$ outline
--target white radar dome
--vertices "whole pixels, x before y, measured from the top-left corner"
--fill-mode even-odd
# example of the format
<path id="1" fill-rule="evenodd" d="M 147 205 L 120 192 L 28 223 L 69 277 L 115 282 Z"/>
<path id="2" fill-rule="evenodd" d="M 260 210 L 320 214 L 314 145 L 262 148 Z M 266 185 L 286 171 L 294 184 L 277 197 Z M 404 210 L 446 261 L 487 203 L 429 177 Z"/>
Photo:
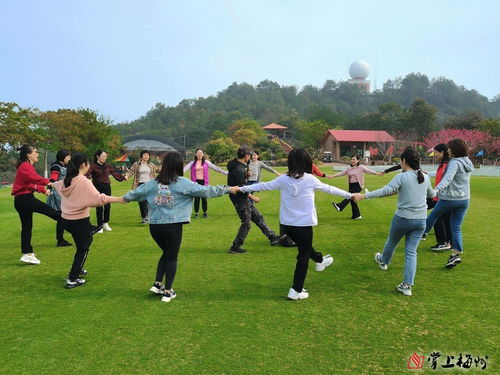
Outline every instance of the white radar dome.
<path id="1" fill-rule="evenodd" d="M 362 60 L 359 60 L 354 62 L 350 65 L 349 72 L 351 78 L 356 79 L 366 79 L 369 74 L 369 65 L 366 61 Z"/>

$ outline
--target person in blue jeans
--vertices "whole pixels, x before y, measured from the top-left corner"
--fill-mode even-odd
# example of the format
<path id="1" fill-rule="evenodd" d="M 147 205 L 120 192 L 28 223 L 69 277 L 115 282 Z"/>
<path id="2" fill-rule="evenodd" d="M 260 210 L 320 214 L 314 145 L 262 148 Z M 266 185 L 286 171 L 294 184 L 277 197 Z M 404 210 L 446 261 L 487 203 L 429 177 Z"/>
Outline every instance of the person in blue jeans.
<path id="1" fill-rule="evenodd" d="M 417 249 L 426 225 L 427 209 L 426 198 L 433 198 L 437 195 L 433 190 L 428 176 L 423 174 L 420 168 L 420 161 L 417 151 L 412 147 L 407 147 L 400 156 L 403 173 L 396 176 L 384 187 L 365 194 L 355 193 L 352 197 L 357 201 L 365 199 L 384 197 L 398 193 L 397 209 L 392 220 L 389 235 L 384 246 L 383 253 L 375 253 L 375 261 L 381 270 L 387 270 L 397 246 L 401 239 L 405 236 L 405 263 L 403 281 L 395 288 L 406 296 L 411 296 L 417 265 Z"/>
<path id="2" fill-rule="evenodd" d="M 448 142 L 448 151 L 451 159 L 448 165 L 444 176 L 440 182 L 434 189 L 440 199 L 426 220 L 426 227 L 424 235 L 428 233 L 435 223 L 438 218 L 447 213 L 450 213 L 450 222 L 452 242 L 452 252 L 444 268 L 452 268 L 462 262 L 461 255 L 463 253 L 462 234 L 461 227 L 469 205 L 470 195 L 470 175 L 474 168 L 472 163 L 467 156 L 468 152 L 467 142 L 459 137 Z"/>

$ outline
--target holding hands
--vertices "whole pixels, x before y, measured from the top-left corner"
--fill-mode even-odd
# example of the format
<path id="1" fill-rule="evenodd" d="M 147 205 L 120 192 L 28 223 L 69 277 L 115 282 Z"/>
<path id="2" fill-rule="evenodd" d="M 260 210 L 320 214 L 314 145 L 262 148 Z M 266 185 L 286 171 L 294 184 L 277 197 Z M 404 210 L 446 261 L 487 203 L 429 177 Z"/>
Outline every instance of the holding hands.
<path id="1" fill-rule="evenodd" d="M 365 194 L 357 193 L 353 193 L 351 199 L 356 202 L 358 202 L 366 198 Z"/>

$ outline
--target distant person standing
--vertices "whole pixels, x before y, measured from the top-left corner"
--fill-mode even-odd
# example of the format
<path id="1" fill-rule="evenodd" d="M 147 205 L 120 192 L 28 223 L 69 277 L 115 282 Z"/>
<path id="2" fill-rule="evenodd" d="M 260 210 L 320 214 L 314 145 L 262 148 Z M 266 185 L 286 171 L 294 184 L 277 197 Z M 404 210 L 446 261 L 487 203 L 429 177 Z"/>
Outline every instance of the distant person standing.
<path id="1" fill-rule="evenodd" d="M 360 165 L 360 161 L 357 155 L 352 155 L 351 160 L 351 166 L 341 172 L 329 177 L 338 177 L 346 175 L 348 176 L 349 188 L 349 193 L 357 193 L 361 192 L 364 187 L 364 173 L 382 176 L 384 173 L 378 173 L 364 166 Z M 340 213 L 350 202 L 352 210 L 352 215 L 351 219 L 362 219 L 362 217 L 357 204 L 354 200 L 344 199 L 342 202 L 338 203 L 333 202 L 332 204 Z"/>
<path id="2" fill-rule="evenodd" d="M 140 153 L 140 160 L 134 163 L 129 171 L 125 175 L 127 179 L 133 176 L 134 180 L 132 186 L 132 190 L 136 189 L 139 186 L 155 178 L 159 169 L 154 163 L 150 162 L 150 153 L 146 150 L 142 150 Z M 147 201 L 138 201 L 142 222 L 145 225 L 148 221 L 148 208 Z"/>
<path id="3" fill-rule="evenodd" d="M 249 185 L 254 184 L 260 182 L 260 178 L 262 173 L 262 168 L 278 176 L 282 175 L 259 159 L 259 151 L 253 151 L 251 158 L 248 165 L 249 175 L 247 183 Z"/>
<path id="4" fill-rule="evenodd" d="M 50 168 L 50 172 L 49 181 L 52 182 L 63 180 L 66 175 L 66 171 L 67 165 L 71 158 L 70 151 L 62 149 L 57 152 L 56 157 L 56 161 L 53 162 Z M 60 219 L 57 223 L 56 230 L 57 246 L 60 247 L 71 246 L 72 244 L 65 240 L 63 236 L 64 232 L 63 222 Z M 56 190 L 52 189 L 51 193 L 48 197 L 46 203 L 57 211 L 61 211 L 61 198 Z"/>
<path id="5" fill-rule="evenodd" d="M 209 185 L 209 168 L 215 171 L 224 175 L 228 175 L 228 172 L 223 170 L 207 160 L 202 149 L 198 148 L 195 153 L 194 160 L 190 162 L 184 167 L 183 171 L 186 172 L 190 169 L 190 175 L 191 181 L 196 182 L 201 185 Z M 208 218 L 207 209 L 208 209 L 207 198 L 201 197 L 202 206 L 203 214 L 203 218 Z M 194 218 L 198 218 L 200 202 L 200 197 L 194 197 L 194 209 L 195 213 Z"/>
<path id="6" fill-rule="evenodd" d="M 35 147 L 31 145 L 24 145 L 19 148 L 19 158 L 17 164 L 17 170 L 11 193 L 14 197 L 14 206 L 19 215 L 21 223 L 21 248 L 22 256 L 20 261 L 25 263 L 38 265 L 40 262 L 33 250 L 31 243 L 33 220 L 33 212 L 40 213 L 49 217 L 54 220 L 61 221 L 61 214 L 45 203 L 35 198 L 33 193 L 36 192 L 47 195 L 51 194 L 45 187 L 49 184 L 49 180 L 38 175 L 35 170 L 34 165 L 38 160 L 39 153 Z"/>
<path id="7" fill-rule="evenodd" d="M 113 167 L 110 164 L 106 163 L 107 157 L 107 153 L 103 150 L 99 150 L 95 152 L 92 164 L 86 175 L 92 182 L 99 192 L 109 196 L 111 195 L 111 187 L 110 174 L 119 182 L 126 180 L 126 177 L 115 171 Z M 103 226 L 103 228 L 96 233 L 103 233 L 103 230 L 108 231 L 112 230 L 109 225 L 111 208 L 109 203 L 101 207 L 96 207 L 97 226 Z"/>

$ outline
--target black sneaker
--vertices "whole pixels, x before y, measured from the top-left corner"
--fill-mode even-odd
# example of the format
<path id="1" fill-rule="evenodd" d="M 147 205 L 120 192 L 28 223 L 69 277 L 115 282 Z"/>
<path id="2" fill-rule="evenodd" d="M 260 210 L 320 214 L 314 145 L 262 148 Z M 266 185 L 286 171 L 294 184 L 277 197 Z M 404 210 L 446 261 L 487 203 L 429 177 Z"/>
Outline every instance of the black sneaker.
<path id="1" fill-rule="evenodd" d="M 446 265 L 445 264 L 445 268 L 452 268 L 456 266 L 457 264 L 461 263 L 461 259 L 459 254 L 453 254 L 455 255 L 450 255 L 450 257 Z"/>
<path id="2" fill-rule="evenodd" d="M 280 241 L 280 245 L 284 247 L 296 247 L 297 245 L 290 237 L 286 236 L 285 237 L 284 239 Z"/>
<path id="3" fill-rule="evenodd" d="M 338 203 L 333 202 L 332 204 L 335 209 L 340 212 L 343 210 L 336 204 Z"/>
<path id="4" fill-rule="evenodd" d="M 103 225 L 99 225 L 97 226 L 91 225 L 90 234 L 91 236 L 95 235 L 95 234 L 103 229 Z"/>
<path id="5" fill-rule="evenodd" d="M 433 246 L 430 248 L 434 251 L 442 251 L 449 250 L 451 249 L 451 245 L 448 243 L 438 243 Z"/>
<path id="6" fill-rule="evenodd" d="M 276 236 L 276 235 L 270 238 L 269 238 L 271 246 L 274 246 L 278 244 L 286 238 L 286 234 L 278 236 Z"/>
<path id="7" fill-rule="evenodd" d="M 85 276 L 89 273 L 88 272 L 86 269 L 82 269 L 79 274 L 81 276 Z"/>
<path id="8" fill-rule="evenodd" d="M 72 243 L 69 242 L 63 239 L 64 240 L 58 241 L 57 246 L 58 247 L 65 247 L 72 246 Z"/>
<path id="9" fill-rule="evenodd" d="M 164 291 L 164 286 L 157 282 L 156 281 L 150 289 L 151 292 L 155 294 L 159 294 L 163 295 Z"/>
<path id="10" fill-rule="evenodd" d="M 241 248 L 231 248 L 228 252 L 232 254 L 245 253 L 246 251 L 245 249 Z"/>
<path id="11" fill-rule="evenodd" d="M 196 219 L 199 217 L 198 214 L 199 213 L 195 213 L 193 217 Z"/>
<path id="12" fill-rule="evenodd" d="M 426 239 L 427 234 L 425 233 L 423 233 L 421 237 L 421 241 L 425 241 Z"/>
<path id="13" fill-rule="evenodd" d="M 204 212 L 202 216 L 204 218 L 208 218 L 208 216 L 206 212 Z"/>
<path id="14" fill-rule="evenodd" d="M 65 288 L 68 289 L 76 288 L 77 287 L 84 285 L 86 281 L 83 279 L 77 279 L 73 281 L 72 281 L 68 279 L 67 278 Z"/>

